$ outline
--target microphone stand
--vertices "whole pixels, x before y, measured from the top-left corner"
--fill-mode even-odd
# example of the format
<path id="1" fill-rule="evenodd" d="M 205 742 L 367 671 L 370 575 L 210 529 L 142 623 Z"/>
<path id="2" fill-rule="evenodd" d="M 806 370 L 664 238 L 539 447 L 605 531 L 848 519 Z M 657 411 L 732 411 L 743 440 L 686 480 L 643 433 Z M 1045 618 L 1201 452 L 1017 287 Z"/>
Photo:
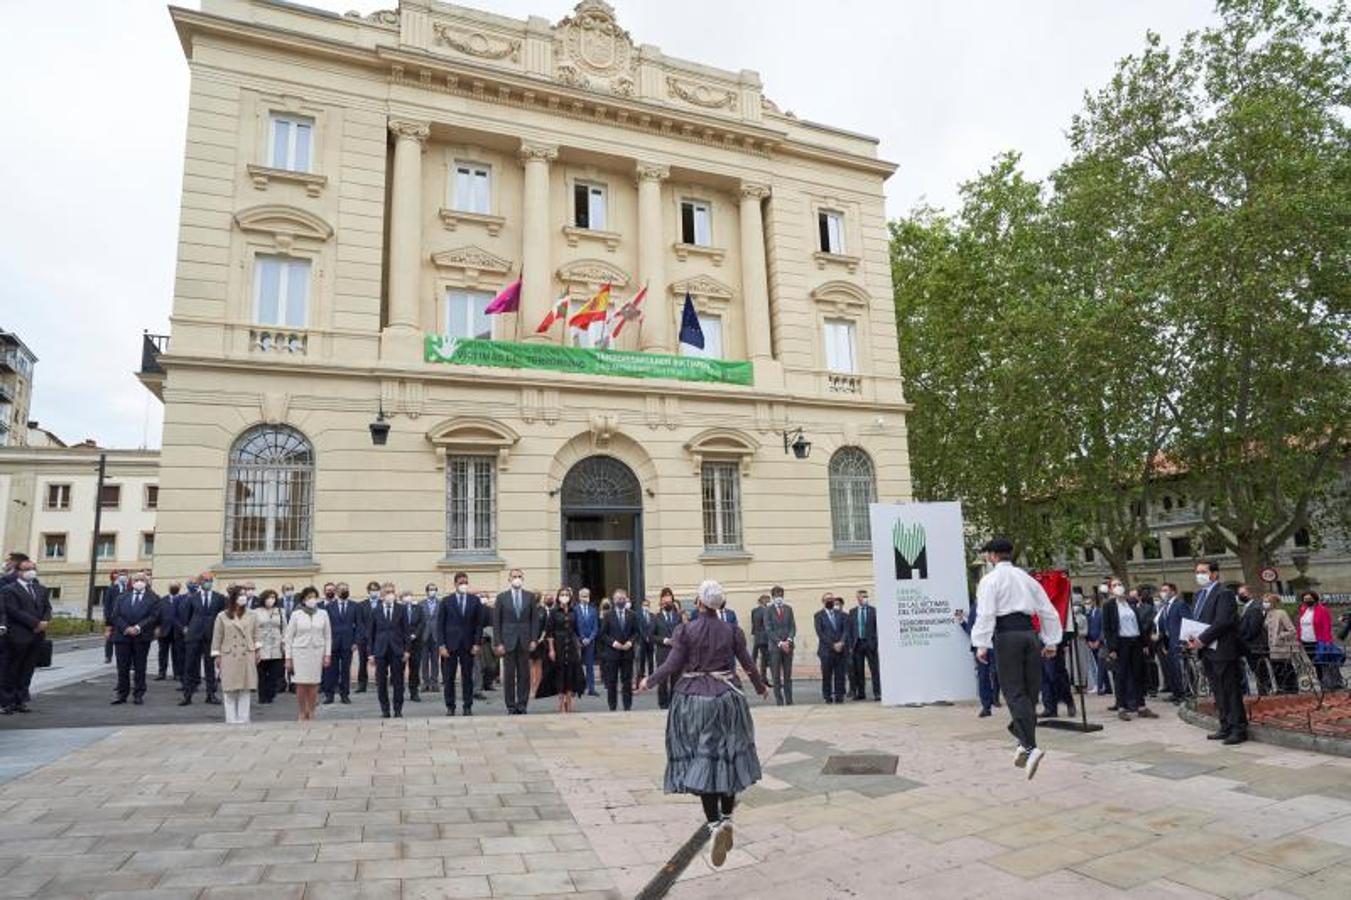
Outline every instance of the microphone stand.
<path id="1" fill-rule="evenodd" d="M 1103 730 L 1103 725 L 1088 722 L 1085 696 L 1086 670 L 1081 668 L 1079 656 L 1079 644 L 1072 605 L 1067 617 L 1068 653 L 1073 674 L 1072 685 L 1078 696 L 1079 722 L 1072 719 L 1052 719 L 1042 720 L 1037 723 L 1037 728 L 1049 728 L 1084 733 L 1090 733 Z"/>

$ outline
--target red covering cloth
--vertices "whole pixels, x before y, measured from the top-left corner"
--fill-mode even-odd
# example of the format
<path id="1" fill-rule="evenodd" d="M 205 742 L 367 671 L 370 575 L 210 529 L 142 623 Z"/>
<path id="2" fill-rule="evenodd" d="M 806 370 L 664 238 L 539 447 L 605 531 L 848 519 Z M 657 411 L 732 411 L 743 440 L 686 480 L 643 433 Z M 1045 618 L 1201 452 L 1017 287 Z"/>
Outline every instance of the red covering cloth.
<path id="1" fill-rule="evenodd" d="M 1067 628 L 1071 595 L 1071 583 L 1066 573 L 1057 569 L 1030 573 L 1032 577 L 1040 584 L 1047 594 L 1052 604 L 1058 612 L 1062 629 Z M 1040 628 L 1039 621 L 1033 627 Z"/>

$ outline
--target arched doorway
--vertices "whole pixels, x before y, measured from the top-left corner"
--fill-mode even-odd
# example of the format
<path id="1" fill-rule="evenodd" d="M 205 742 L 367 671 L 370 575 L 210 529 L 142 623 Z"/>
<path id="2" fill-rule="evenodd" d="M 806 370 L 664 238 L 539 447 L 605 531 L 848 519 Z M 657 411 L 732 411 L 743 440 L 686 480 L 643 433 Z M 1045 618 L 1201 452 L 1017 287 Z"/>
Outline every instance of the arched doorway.
<path id="1" fill-rule="evenodd" d="M 610 455 L 593 455 L 580 460 L 566 473 L 561 488 L 562 571 L 564 583 L 576 590 L 581 587 L 591 588 L 595 603 L 618 587 L 626 588 L 634 598 L 640 598 L 644 591 L 642 541 L 642 491 L 637 476 L 625 463 Z"/>

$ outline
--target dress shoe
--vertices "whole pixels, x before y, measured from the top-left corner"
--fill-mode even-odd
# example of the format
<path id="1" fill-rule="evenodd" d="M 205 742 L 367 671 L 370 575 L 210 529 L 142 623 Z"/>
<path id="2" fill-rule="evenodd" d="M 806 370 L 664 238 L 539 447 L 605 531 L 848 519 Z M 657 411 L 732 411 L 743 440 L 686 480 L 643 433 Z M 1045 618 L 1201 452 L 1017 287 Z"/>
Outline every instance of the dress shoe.
<path id="1" fill-rule="evenodd" d="M 1225 740 L 1228 736 L 1228 732 L 1222 729 L 1212 733 L 1207 734 L 1206 737 L 1209 740 Z"/>
<path id="2" fill-rule="evenodd" d="M 359 693 L 363 693 L 367 692 L 367 685 L 359 685 L 354 692 Z"/>
<path id="3" fill-rule="evenodd" d="M 479 691 L 473 694 L 474 699 L 481 700 L 486 700 L 487 698 L 486 693 Z"/>
<path id="4" fill-rule="evenodd" d="M 325 696 L 322 701 L 323 705 L 330 705 L 335 702 L 333 696 Z"/>
<path id="5" fill-rule="evenodd" d="M 453 708 L 447 708 L 445 715 L 448 717 L 454 717 L 457 711 Z"/>
<path id="6" fill-rule="evenodd" d="M 14 707 L 15 712 L 23 714 L 27 714 L 32 712 L 31 708 L 25 704 L 22 703 Z"/>
<path id="7" fill-rule="evenodd" d="M 1248 736 L 1246 732 L 1237 732 L 1228 736 L 1222 740 L 1222 744 L 1228 746 L 1242 744 L 1248 740 Z"/>
<path id="8" fill-rule="evenodd" d="M 1139 718 L 1157 719 L 1158 715 L 1146 707 L 1141 707 L 1138 711 Z"/>
<path id="9" fill-rule="evenodd" d="M 403 714 L 401 710 L 397 711 L 395 711 L 393 715 L 394 718 L 402 718 Z"/>
<path id="10" fill-rule="evenodd" d="M 343 696 L 340 703 L 350 705 L 352 701 L 351 702 L 350 696 Z"/>
<path id="11" fill-rule="evenodd" d="M 177 706 L 183 707 L 192 705 L 192 701 L 191 697 L 184 696 L 178 703 Z"/>
<path id="12" fill-rule="evenodd" d="M 1112 712 L 1116 712 L 1120 710 L 1119 706 L 1114 704 L 1108 707 L 1106 711 Z"/>
<path id="13" fill-rule="evenodd" d="M 1066 717 L 1072 718 L 1077 715 L 1077 710 L 1076 706 L 1072 703 L 1067 705 L 1066 712 Z"/>
<path id="14" fill-rule="evenodd" d="M 1042 720 L 1059 718 L 1056 712 L 1052 710 L 1047 710 L 1043 709 L 1040 713 L 1039 711 L 1037 718 Z"/>
<path id="15" fill-rule="evenodd" d="M 133 698 L 133 705 L 144 705 L 144 701 L 143 698 L 138 696 Z"/>
<path id="16" fill-rule="evenodd" d="M 382 711 L 382 718 L 383 718 L 387 719 L 391 717 L 391 713 L 387 711 Z"/>
<path id="17" fill-rule="evenodd" d="M 415 693 L 414 694 L 410 694 L 409 698 L 410 702 L 421 702 L 420 696 Z"/>
<path id="18" fill-rule="evenodd" d="M 463 717 L 470 717 L 473 715 L 471 708 L 466 708 L 463 712 Z"/>
<path id="19" fill-rule="evenodd" d="M 110 705 L 121 705 L 127 703 L 127 698 L 123 697 L 117 697 L 111 701 Z"/>
<path id="20" fill-rule="evenodd" d="M 208 704 L 215 705 L 220 705 L 221 702 L 220 699 L 213 695 L 207 695 L 204 702 Z"/>
<path id="21" fill-rule="evenodd" d="M 1125 710 L 1120 710 L 1117 714 L 1118 718 L 1123 721 L 1131 721 L 1131 713 Z"/>
<path id="22" fill-rule="evenodd" d="M 979 718 L 989 717 L 992 715 L 991 710 L 987 708 L 982 709 L 978 715 Z"/>
<path id="23" fill-rule="evenodd" d="M 163 681 L 167 680 L 166 675 L 164 674 L 159 674 L 152 680 L 159 681 Z"/>

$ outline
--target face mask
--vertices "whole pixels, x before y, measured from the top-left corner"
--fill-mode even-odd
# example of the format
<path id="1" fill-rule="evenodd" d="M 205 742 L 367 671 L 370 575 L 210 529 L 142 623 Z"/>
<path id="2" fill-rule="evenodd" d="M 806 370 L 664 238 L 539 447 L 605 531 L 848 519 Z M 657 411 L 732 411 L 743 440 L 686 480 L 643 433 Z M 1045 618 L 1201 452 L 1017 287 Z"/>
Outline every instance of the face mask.
<path id="1" fill-rule="evenodd" d="M 210 591 L 213 586 L 213 582 L 209 581 L 202 582 L 202 589 L 206 591 Z"/>
<path id="2" fill-rule="evenodd" d="M 458 583 L 456 586 L 456 592 L 460 594 L 467 594 L 467 583 Z"/>
<path id="3" fill-rule="evenodd" d="M 588 594 L 579 595 L 579 601 L 583 603 L 590 603 L 590 597 Z"/>
<path id="4" fill-rule="evenodd" d="M 350 592 L 348 589 L 344 589 L 339 592 L 339 598 L 345 600 L 350 598 Z"/>
<path id="5" fill-rule="evenodd" d="M 862 606 L 867 606 L 869 603 L 869 598 L 865 597 L 861 597 L 863 598 L 859 598 L 859 604 Z"/>
<path id="6" fill-rule="evenodd" d="M 619 598 L 615 602 L 619 609 L 624 609 L 628 607 L 629 603 L 628 598 Z"/>
<path id="7" fill-rule="evenodd" d="M 523 584 L 523 579 L 519 577 L 511 578 L 511 585 L 513 588 L 520 589 Z"/>
<path id="8" fill-rule="evenodd" d="M 125 589 L 128 579 L 124 576 L 119 576 L 117 579 L 117 584 Z"/>
<path id="9" fill-rule="evenodd" d="M 255 589 L 251 588 L 245 590 L 245 596 L 251 600 L 255 595 Z"/>
<path id="10" fill-rule="evenodd" d="M 395 599 L 394 595 L 390 594 L 389 595 L 385 595 L 384 599 L 384 603 L 388 605 L 393 603 Z"/>
<path id="11" fill-rule="evenodd" d="M 268 608 L 273 608 L 276 603 L 276 598 L 270 595 L 264 599 L 264 605 Z"/>
<path id="12" fill-rule="evenodd" d="M 188 592 L 194 593 L 198 592 L 200 589 L 199 585 L 195 583 L 188 583 L 187 588 Z"/>
<path id="13" fill-rule="evenodd" d="M 782 605 L 783 601 L 783 597 L 774 597 L 773 600 L 773 604 L 777 607 Z"/>
<path id="14" fill-rule="evenodd" d="M 139 592 L 145 590 L 146 584 L 144 581 L 137 580 L 139 581 L 134 582 L 132 586 L 134 590 Z"/>
<path id="15" fill-rule="evenodd" d="M 305 599 L 304 605 L 307 609 L 312 610 L 316 609 L 318 602 L 317 598 L 310 597 Z"/>
<path id="16" fill-rule="evenodd" d="M 1117 585 L 1112 587 L 1111 592 L 1114 596 L 1119 598 L 1126 596 L 1126 591 L 1124 587 L 1125 586 Z"/>
<path id="17" fill-rule="evenodd" d="M 426 592 L 426 596 L 430 599 L 435 599 L 439 593 L 433 589 Z"/>
<path id="18" fill-rule="evenodd" d="M 287 590 L 283 592 L 284 599 L 289 600 L 293 599 L 294 593 L 292 590 Z"/>
<path id="19" fill-rule="evenodd" d="M 236 605 L 241 606 L 247 605 L 248 599 L 245 595 L 241 595 L 236 598 Z"/>
<path id="20" fill-rule="evenodd" d="M 25 581 L 31 582 L 36 580 L 38 576 L 38 573 L 36 569 L 31 569 L 27 570 L 23 570 L 22 577 Z"/>
<path id="21" fill-rule="evenodd" d="M 1271 603 L 1267 601 L 1263 601 L 1262 606 L 1263 610 L 1271 610 Z"/>
<path id="22" fill-rule="evenodd" d="M 411 605 L 413 601 L 412 595 L 407 595 L 401 599 L 401 602 L 406 605 Z"/>
<path id="23" fill-rule="evenodd" d="M 1195 577 L 1198 585 L 1203 586 L 1208 585 L 1210 582 L 1209 574 L 1198 572 Z"/>
<path id="24" fill-rule="evenodd" d="M 368 598 L 372 601 L 379 599 L 380 594 L 376 591 L 368 591 Z"/>
<path id="25" fill-rule="evenodd" d="M 335 592 L 331 591 L 325 591 L 325 598 L 331 600 L 335 598 Z"/>

